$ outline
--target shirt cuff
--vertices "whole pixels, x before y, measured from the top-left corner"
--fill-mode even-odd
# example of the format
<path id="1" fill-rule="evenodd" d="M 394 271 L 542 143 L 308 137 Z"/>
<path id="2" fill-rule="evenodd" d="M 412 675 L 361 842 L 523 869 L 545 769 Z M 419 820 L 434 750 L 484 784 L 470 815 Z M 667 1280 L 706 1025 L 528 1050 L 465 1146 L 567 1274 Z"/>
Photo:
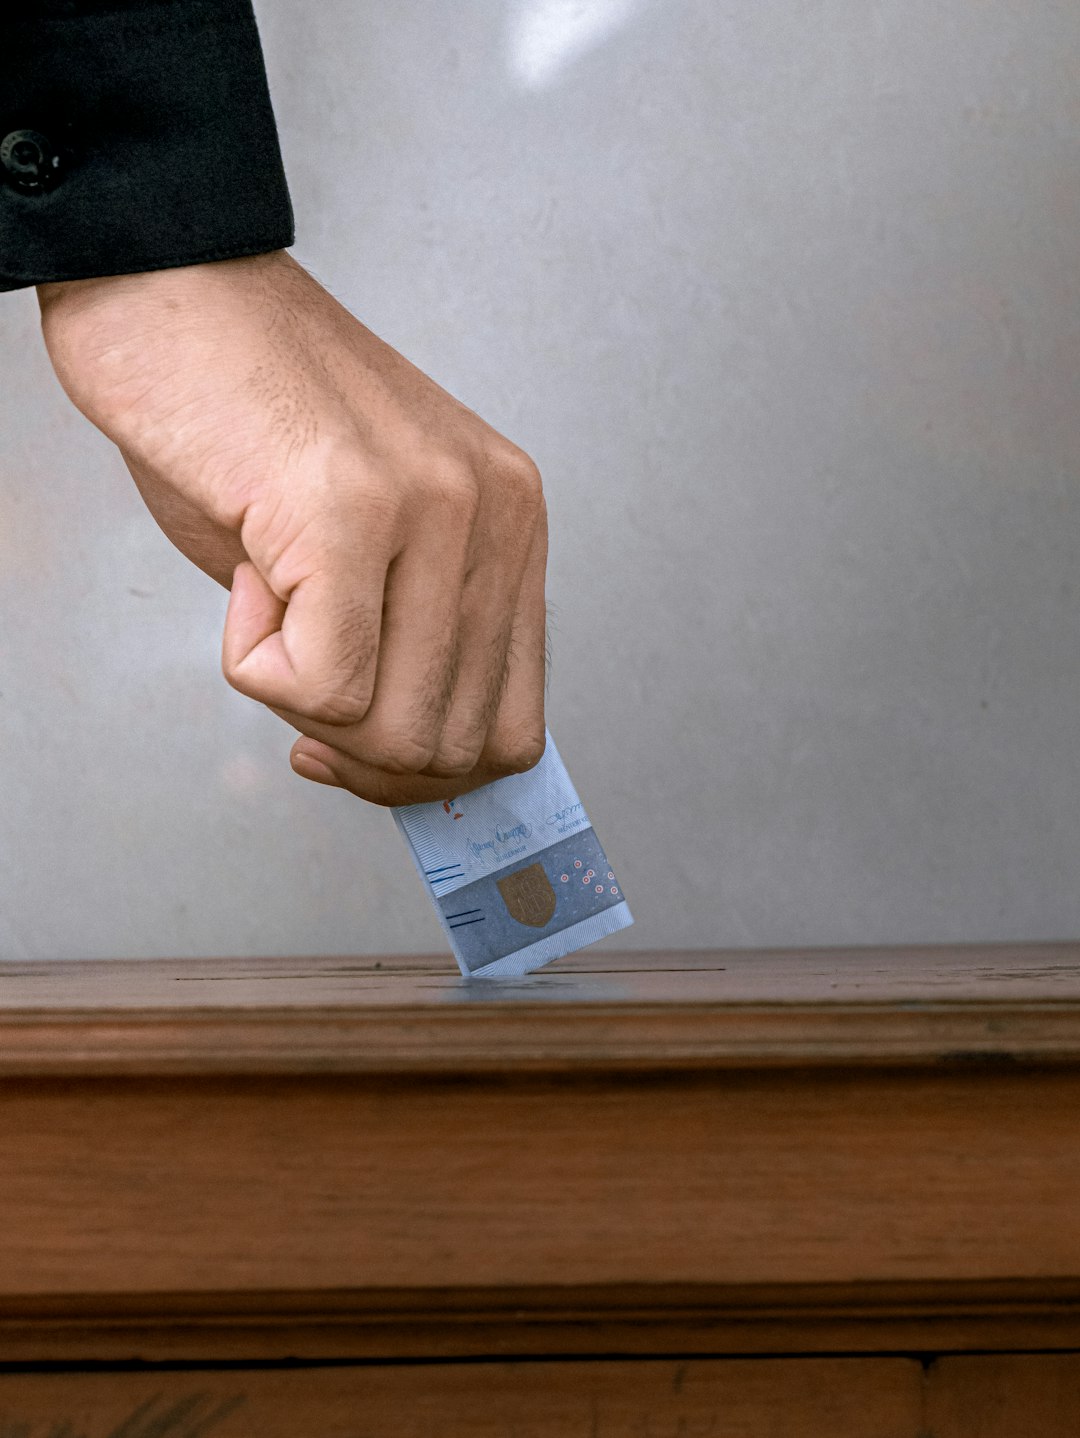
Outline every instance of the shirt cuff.
<path id="1" fill-rule="evenodd" d="M 52 281 L 161 269 L 285 248 L 295 241 L 293 216 L 251 0 L 114 0 L 32 0 L 4 22 L 4 42 L 0 50 L 0 292 Z"/>

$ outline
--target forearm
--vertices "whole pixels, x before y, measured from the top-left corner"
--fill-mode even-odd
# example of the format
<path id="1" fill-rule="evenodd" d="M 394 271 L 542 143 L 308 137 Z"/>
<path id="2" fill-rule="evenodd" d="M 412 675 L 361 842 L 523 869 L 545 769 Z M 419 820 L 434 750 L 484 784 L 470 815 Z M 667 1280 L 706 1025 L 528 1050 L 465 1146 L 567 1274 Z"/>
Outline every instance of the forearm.
<path id="1" fill-rule="evenodd" d="M 4 43 L 0 51 L 0 291 L 52 281 L 153 270 L 281 249 L 294 242 L 294 224 L 251 0 L 32 0 L 5 21 Z"/>

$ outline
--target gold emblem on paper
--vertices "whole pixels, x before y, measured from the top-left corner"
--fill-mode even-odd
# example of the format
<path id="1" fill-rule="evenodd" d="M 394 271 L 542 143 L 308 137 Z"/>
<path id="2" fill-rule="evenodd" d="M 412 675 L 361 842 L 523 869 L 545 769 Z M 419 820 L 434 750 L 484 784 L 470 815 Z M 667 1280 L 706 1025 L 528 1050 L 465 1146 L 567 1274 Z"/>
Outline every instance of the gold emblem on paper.
<path id="1" fill-rule="evenodd" d="M 535 863 L 495 882 L 510 915 L 520 923 L 535 927 L 544 927 L 554 915 L 556 907 L 556 894 L 541 864 Z"/>

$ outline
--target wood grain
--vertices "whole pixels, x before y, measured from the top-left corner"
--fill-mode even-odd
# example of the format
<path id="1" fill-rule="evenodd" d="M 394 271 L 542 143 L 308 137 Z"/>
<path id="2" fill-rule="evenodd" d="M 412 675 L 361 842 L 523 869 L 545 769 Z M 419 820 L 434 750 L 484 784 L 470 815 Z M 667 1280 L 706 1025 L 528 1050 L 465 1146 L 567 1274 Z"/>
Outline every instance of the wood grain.
<path id="1" fill-rule="evenodd" d="M 709 951 L 576 955 L 546 970 L 514 981 L 463 981 L 440 958 L 180 961 L 0 964 L 0 1076 L 159 1074 L 573 1072 L 767 1066 L 941 1066 L 982 1062 L 1080 1065 L 1080 944 L 825 951 Z"/>
<path id="2" fill-rule="evenodd" d="M 514 1363 L 353 1367 L 282 1372 L 248 1371 L 133 1374 L 0 1375 L 0 1435 L 4 1438 L 104 1438 L 122 1432 L 124 1438 L 318 1438 L 669 1438 L 761 1438 L 767 1434 L 810 1438 L 918 1438 L 921 1368 L 911 1360 L 796 1359 L 767 1361 Z"/>
<path id="3" fill-rule="evenodd" d="M 941 1351 L 966 1345 L 1070 1348 L 1080 1336 L 1080 946 L 1036 945 L 957 949 L 694 955 L 603 955 L 509 984 L 464 983 L 419 960 L 332 960 L 0 966 L 0 1106 L 0 1360 L 418 1358 L 504 1355 Z"/>
<path id="4" fill-rule="evenodd" d="M 637 1080 L 392 1081 L 386 1080 L 12 1081 L 0 1087 L 0 1284 L 10 1294 L 285 1289 L 706 1283 L 754 1284 L 945 1280 L 1080 1280 L 1080 1090 L 1073 1075 L 1059 1072 L 848 1074 L 821 1070 L 812 1083 L 795 1071 Z"/>
<path id="5" fill-rule="evenodd" d="M 58 1295 L 8 1298 L 0 1312 L 0 1363 L 165 1362 L 196 1365 L 210 1358 L 238 1361 L 361 1360 L 624 1355 L 631 1358 L 688 1355 L 936 1353 L 1080 1348 L 1080 1295 L 1077 1284 L 944 1282 L 912 1284 L 747 1285 L 742 1287 L 668 1286 L 539 1289 L 337 1290 Z"/>
<path id="6" fill-rule="evenodd" d="M 941 1359 L 933 1365 L 927 1390 L 927 1419 L 933 1438 L 1030 1438 L 1074 1438 L 1080 1430 L 1080 1353 L 1044 1355 L 959 1356 Z"/>

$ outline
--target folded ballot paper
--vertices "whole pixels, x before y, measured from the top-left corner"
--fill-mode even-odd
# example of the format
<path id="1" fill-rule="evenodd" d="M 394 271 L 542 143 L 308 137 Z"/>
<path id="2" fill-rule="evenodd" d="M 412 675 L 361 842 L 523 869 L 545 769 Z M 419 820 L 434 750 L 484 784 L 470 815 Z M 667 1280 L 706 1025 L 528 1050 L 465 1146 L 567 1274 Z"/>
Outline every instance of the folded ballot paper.
<path id="1" fill-rule="evenodd" d="M 455 799 L 392 808 L 463 974 L 467 977 L 501 977 L 522 975 L 630 925 L 634 921 L 619 885 L 548 732 L 545 752 L 539 763 L 526 773 L 507 776 Z"/>

